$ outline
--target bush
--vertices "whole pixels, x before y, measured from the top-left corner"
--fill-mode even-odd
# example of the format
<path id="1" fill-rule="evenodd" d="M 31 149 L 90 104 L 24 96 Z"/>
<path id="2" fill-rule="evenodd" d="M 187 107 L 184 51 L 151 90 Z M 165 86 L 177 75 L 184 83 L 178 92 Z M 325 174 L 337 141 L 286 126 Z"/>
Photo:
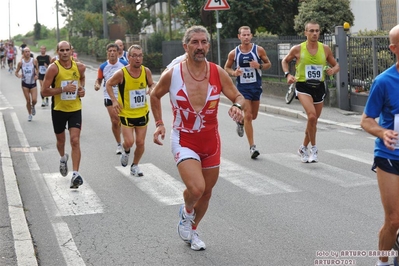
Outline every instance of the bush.
<path id="1" fill-rule="evenodd" d="M 88 54 L 89 54 L 88 44 L 89 40 L 89 38 L 87 37 L 71 36 L 69 42 L 70 40 L 70 42 L 74 48 L 74 49 L 77 53 Z"/>
<path id="2" fill-rule="evenodd" d="M 143 65 L 147 67 L 154 73 L 160 73 L 162 67 L 162 53 L 147 53 L 149 54 L 145 54 L 143 61 Z"/>
<path id="3" fill-rule="evenodd" d="M 156 33 L 152 33 L 148 40 L 147 45 L 148 53 L 161 53 L 162 51 L 162 41 L 166 40 L 165 39 L 165 37 L 163 33 L 159 32 L 154 32 Z"/>

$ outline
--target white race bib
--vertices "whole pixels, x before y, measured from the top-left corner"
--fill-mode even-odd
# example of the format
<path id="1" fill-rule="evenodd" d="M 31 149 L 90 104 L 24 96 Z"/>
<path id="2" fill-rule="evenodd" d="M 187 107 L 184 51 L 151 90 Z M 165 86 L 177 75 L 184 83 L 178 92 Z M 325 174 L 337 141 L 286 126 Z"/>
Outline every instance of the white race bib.
<path id="1" fill-rule="evenodd" d="M 140 108 L 145 106 L 146 100 L 146 90 L 145 88 L 143 89 L 136 90 L 132 90 L 128 93 L 130 93 L 130 108 L 134 109 L 135 108 Z"/>
<path id="2" fill-rule="evenodd" d="M 256 70 L 253 68 L 247 67 L 243 67 L 245 68 L 241 68 L 243 72 L 243 73 L 240 77 L 240 82 L 241 84 L 252 83 L 256 82 Z"/>
<path id="3" fill-rule="evenodd" d="M 323 70 L 323 66 L 321 65 L 306 65 L 305 68 L 305 74 L 306 80 L 312 79 L 313 80 L 317 80 L 321 81 L 322 79 Z"/>
<path id="4" fill-rule="evenodd" d="M 61 100 L 76 100 L 77 96 L 78 85 L 78 81 L 76 80 L 75 80 L 71 82 L 76 86 L 76 90 L 73 92 L 62 92 L 61 95 Z M 61 87 L 63 87 L 68 86 L 66 85 L 72 81 L 69 80 L 65 81 L 61 81 Z"/>
<path id="5" fill-rule="evenodd" d="M 399 114 L 395 114 L 394 121 L 394 131 L 399 132 Z M 395 145 L 395 149 L 399 149 L 399 141 L 397 141 Z"/>
<path id="6" fill-rule="evenodd" d="M 41 74 L 45 74 L 46 72 L 47 67 L 43 65 L 39 66 L 39 73 Z"/>

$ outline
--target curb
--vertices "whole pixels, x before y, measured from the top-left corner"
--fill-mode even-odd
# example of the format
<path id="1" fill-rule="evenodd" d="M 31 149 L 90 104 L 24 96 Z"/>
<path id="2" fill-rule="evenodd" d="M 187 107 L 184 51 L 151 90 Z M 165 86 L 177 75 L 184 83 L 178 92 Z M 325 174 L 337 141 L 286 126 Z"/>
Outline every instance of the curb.
<path id="1" fill-rule="evenodd" d="M 264 104 L 260 104 L 259 108 L 259 112 L 275 114 L 298 119 L 307 120 L 307 118 L 306 114 L 302 111 L 295 110 L 288 108 L 280 107 Z M 326 119 L 319 118 L 317 122 L 329 125 L 333 125 L 351 129 L 363 131 L 363 129 L 357 123 L 356 125 L 352 124 L 339 122 Z M 226 96 L 221 96 L 221 102 L 222 102 L 226 104 L 231 104 L 230 100 L 225 97 Z"/>

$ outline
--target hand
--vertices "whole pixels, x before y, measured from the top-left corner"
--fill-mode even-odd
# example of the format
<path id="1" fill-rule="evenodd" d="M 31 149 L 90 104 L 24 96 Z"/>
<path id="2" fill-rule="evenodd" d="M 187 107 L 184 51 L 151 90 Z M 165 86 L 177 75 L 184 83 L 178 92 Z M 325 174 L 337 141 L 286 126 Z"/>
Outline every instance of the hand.
<path id="1" fill-rule="evenodd" d="M 76 90 L 76 85 L 72 83 L 74 82 L 71 81 L 66 83 L 68 84 L 67 85 L 63 87 L 63 92 L 75 92 Z"/>
<path id="2" fill-rule="evenodd" d="M 287 78 L 287 82 L 288 84 L 292 84 L 296 82 L 296 80 L 295 76 L 294 76 L 290 74 L 288 74 Z"/>
<path id="3" fill-rule="evenodd" d="M 228 112 L 229 116 L 234 120 L 232 121 L 239 122 L 241 123 L 243 120 L 243 111 L 237 107 L 233 105 L 233 107 L 232 105 Z"/>
<path id="4" fill-rule="evenodd" d="M 115 101 L 112 101 L 112 106 L 114 110 L 117 114 L 119 114 L 122 108 L 121 107 L 118 101 L 117 100 L 113 100 Z"/>
<path id="5" fill-rule="evenodd" d="M 239 65 L 236 70 L 234 72 L 234 76 L 236 77 L 241 76 L 243 72 L 240 68 Z"/>
<path id="6" fill-rule="evenodd" d="M 98 91 L 100 88 L 100 86 L 97 82 L 94 86 L 95 91 Z"/>
<path id="7" fill-rule="evenodd" d="M 162 125 L 157 127 L 154 133 L 153 138 L 154 143 L 159 145 L 163 145 L 163 143 L 159 140 L 159 136 L 161 136 L 161 139 L 164 140 L 165 136 L 165 127 Z"/>
<path id="8" fill-rule="evenodd" d="M 385 146 L 390 150 L 394 150 L 395 148 L 395 146 L 398 140 L 398 132 L 397 132 L 393 130 L 385 130 L 383 134 L 383 141 Z"/>
<path id="9" fill-rule="evenodd" d="M 252 68 L 259 69 L 259 65 L 261 65 L 255 60 L 251 60 L 250 63 L 250 67 Z"/>
<path id="10" fill-rule="evenodd" d="M 80 97 L 84 97 L 85 95 L 85 89 L 83 87 L 79 87 L 78 90 L 78 96 Z"/>

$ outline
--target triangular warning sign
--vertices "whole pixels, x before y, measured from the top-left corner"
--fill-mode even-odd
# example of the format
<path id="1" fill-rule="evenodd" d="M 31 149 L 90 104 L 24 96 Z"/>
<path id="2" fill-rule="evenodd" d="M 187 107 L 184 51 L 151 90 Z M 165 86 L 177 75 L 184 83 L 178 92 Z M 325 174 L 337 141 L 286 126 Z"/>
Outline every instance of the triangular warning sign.
<path id="1" fill-rule="evenodd" d="M 206 11 L 213 10 L 226 10 L 230 9 L 230 7 L 226 0 L 208 0 L 207 4 L 205 5 L 204 10 L 208 10 Z"/>

